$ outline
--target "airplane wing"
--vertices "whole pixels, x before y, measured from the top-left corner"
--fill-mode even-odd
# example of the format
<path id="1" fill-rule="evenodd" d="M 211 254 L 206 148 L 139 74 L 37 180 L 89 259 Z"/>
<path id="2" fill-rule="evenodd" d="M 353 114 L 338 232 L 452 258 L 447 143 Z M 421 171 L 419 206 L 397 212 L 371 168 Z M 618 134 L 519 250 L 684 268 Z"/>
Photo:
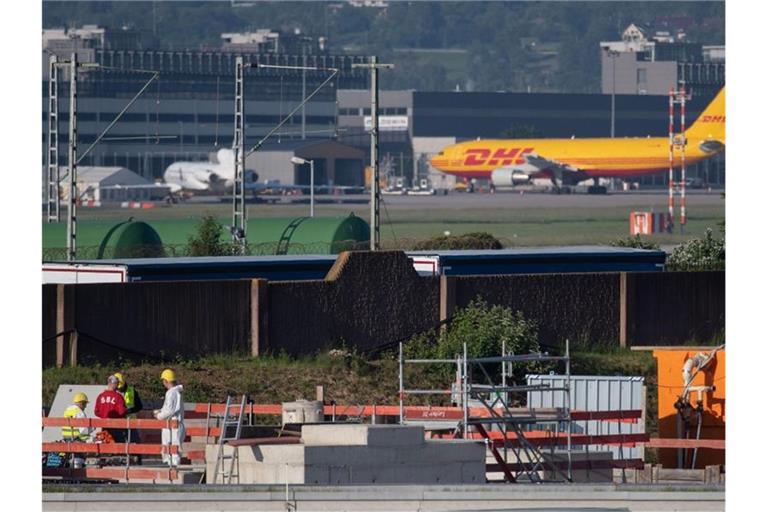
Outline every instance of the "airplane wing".
<path id="1" fill-rule="evenodd" d="M 572 183 L 587 179 L 589 178 L 583 171 L 569 164 L 544 157 L 534 153 L 522 155 L 530 169 L 523 169 L 523 173 L 530 174 L 545 173 L 550 174 L 552 178 L 564 183 L 567 182 Z"/>

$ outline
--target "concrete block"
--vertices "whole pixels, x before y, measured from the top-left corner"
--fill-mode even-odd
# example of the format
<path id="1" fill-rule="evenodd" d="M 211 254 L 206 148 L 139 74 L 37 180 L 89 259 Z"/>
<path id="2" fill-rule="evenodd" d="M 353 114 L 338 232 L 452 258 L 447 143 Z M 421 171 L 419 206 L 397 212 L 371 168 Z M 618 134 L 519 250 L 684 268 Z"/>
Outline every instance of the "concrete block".
<path id="1" fill-rule="evenodd" d="M 483 463 L 471 462 L 466 462 L 461 464 L 461 484 L 482 484 L 486 483 L 486 477 L 485 466 Z"/>
<path id="2" fill-rule="evenodd" d="M 240 456 L 242 461 L 246 458 L 254 462 L 273 463 L 305 464 L 305 447 L 301 445 L 291 444 L 285 445 L 264 445 L 249 447 L 240 447 L 241 451 Z"/>
<path id="3" fill-rule="evenodd" d="M 302 439 L 305 446 L 348 446 L 352 445 L 363 446 L 417 446 L 424 443 L 424 431 L 422 426 L 381 425 L 353 424 L 345 425 L 333 424 L 321 425 L 302 425 Z"/>

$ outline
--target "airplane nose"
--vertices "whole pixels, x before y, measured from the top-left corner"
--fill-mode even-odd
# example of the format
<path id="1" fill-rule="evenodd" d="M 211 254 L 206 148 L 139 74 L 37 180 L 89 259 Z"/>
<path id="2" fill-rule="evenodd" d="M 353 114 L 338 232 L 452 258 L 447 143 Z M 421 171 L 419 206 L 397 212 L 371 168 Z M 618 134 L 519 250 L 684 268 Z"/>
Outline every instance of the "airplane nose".
<path id="1" fill-rule="evenodd" d="M 432 167 L 440 170 L 447 167 L 449 161 L 444 151 L 432 157 L 429 162 Z"/>

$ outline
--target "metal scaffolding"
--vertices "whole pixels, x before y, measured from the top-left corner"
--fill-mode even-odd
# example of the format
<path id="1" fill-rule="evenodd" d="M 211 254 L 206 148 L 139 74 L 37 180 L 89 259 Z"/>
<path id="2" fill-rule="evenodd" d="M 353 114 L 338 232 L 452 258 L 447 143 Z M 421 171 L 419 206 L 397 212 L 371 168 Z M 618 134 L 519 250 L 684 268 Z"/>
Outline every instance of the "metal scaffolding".
<path id="1" fill-rule="evenodd" d="M 566 340 L 565 356 L 555 356 L 544 353 L 536 353 L 520 355 L 508 354 L 503 344 L 501 356 L 478 358 L 469 357 L 466 342 L 462 354 L 453 359 L 405 359 L 401 342 L 399 354 L 399 392 L 400 424 L 407 423 L 404 401 L 408 395 L 450 395 L 452 400 L 460 406 L 462 411 L 461 419 L 455 423 L 455 437 L 484 439 L 496 462 L 494 468 L 503 473 L 506 482 L 519 482 L 572 481 L 572 420 L 570 406 L 570 365 L 569 344 Z M 452 389 L 410 389 L 405 387 L 405 364 L 448 364 L 456 366 L 456 377 Z M 562 388 L 553 388 L 549 384 L 535 385 L 521 385 L 508 383 L 514 364 L 523 364 L 532 362 L 550 362 L 563 364 L 567 385 Z M 527 429 L 532 426 L 550 424 L 555 438 L 564 436 L 566 445 L 564 465 L 555 454 L 555 443 L 550 443 L 551 451 L 547 457 L 538 443 L 532 443 L 527 436 Z M 520 401 L 520 393 L 563 391 L 566 396 L 564 407 L 543 409 L 514 406 Z M 488 367 L 501 365 L 501 383 L 497 382 L 493 371 Z M 483 414 L 473 413 L 476 404 L 482 406 Z M 501 440 L 489 435 L 493 431 L 501 434 Z M 483 382 L 474 382 L 473 377 L 479 377 Z"/>

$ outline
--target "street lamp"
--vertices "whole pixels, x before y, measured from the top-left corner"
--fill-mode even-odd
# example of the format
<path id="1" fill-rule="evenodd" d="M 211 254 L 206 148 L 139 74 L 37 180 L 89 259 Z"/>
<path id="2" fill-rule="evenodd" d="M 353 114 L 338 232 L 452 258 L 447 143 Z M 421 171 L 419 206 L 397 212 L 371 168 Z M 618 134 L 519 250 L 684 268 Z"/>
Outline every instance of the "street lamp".
<path id="1" fill-rule="evenodd" d="M 314 160 L 307 160 L 296 156 L 292 156 L 290 160 L 293 164 L 299 165 L 310 164 L 310 217 L 314 217 Z"/>

